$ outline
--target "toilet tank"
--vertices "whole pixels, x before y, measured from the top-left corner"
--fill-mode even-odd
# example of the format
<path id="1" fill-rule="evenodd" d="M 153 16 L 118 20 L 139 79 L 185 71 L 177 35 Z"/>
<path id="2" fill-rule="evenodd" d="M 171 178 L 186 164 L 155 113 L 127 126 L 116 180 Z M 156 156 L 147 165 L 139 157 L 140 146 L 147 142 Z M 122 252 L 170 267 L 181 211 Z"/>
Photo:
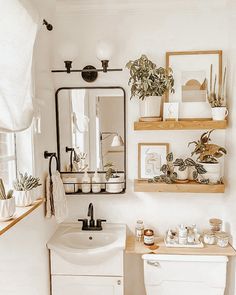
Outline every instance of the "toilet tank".
<path id="1" fill-rule="evenodd" d="M 174 295 L 178 294 L 183 295 L 223 295 L 225 290 L 227 265 L 228 258 L 224 256 L 173 255 L 168 255 L 146 254 L 142 256 L 144 263 L 144 278 L 146 291 L 146 295 Z"/>

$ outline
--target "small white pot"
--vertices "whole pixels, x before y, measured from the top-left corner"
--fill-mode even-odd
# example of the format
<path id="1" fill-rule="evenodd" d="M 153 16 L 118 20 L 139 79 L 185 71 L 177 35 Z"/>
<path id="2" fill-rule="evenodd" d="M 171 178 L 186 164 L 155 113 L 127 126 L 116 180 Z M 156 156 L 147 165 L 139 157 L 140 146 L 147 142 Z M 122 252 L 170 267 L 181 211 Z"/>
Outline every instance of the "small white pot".
<path id="1" fill-rule="evenodd" d="M 180 180 L 187 180 L 188 178 L 189 173 L 188 168 L 188 166 L 184 171 L 180 171 L 179 168 L 179 166 L 175 166 L 174 168 L 174 172 L 178 173 L 177 174 L 177 179 Z"/>
<path id="2" fill-rule="evenodd" d="M 221 175 L 221 168 L 220 163 L 201 163 L 207 172 L 208 173 L 202 174 L 203 175 L 199 176 L 199 179 L 203 178 L 204 179 L 209 179 L 210 183 L 215 184 L 219 181 L 220 181 Z"/>
<path id="3" fill-rule="evenodd" d="M 29 190 L 31 191 L 14 191 L 14 195 L 16 202 L 16 206 L 20 207 L 24 207 L 29 206 L 34 202 L 34 195 L 33 190 Z"/>
<path id="4" fill-rule="evenodd" d="M 145 97 L 144 100 L 140 100 L 139 103 L 139 107 L 140 117 L 160 117 L 161 104 L 162 98 L 161 96 L 148 96 L 150 97 Z"/>
<path id="5" fill-rule="evenodd" d="M 211 109 L 212 111 L 212 119 L 216 121 L 226 120 L 224 119 L 227 117 L 228 113 L 228 111 L 226 107 L 215 107 Z"/>
<path id="6" fill-rule="evenodd" d="M 13 196 L 12 198 L 5 200 L 0 200 L 0 221 L 4 221 L 8 220 L 12 218 L 15 212 L 16 208 L 15 202 L 15 198 Z"/>
<path id="7" fill-rule="evenodd" d="M 121 176 L 115 176 L 117 177 L 113 177 L 108 180 L 106 186 L 106 191 L 110 193 L 118 193 L 122 192 L 123 189 L 123 185 L 122 181 L 123 181 Z"/>

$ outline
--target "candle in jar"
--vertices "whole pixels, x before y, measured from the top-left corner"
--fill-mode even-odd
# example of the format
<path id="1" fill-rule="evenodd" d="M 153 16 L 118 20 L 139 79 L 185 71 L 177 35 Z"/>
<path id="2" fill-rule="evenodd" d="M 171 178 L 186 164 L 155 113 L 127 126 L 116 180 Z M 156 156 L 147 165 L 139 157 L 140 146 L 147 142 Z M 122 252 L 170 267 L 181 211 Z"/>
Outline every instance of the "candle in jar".
<path id="1" fill-rule="evenodd" d="M 154 245 L 154 231 L 150 229 L 146 229 L 145 231 L 144 229 L 144 244 L 148 246 Z"/>

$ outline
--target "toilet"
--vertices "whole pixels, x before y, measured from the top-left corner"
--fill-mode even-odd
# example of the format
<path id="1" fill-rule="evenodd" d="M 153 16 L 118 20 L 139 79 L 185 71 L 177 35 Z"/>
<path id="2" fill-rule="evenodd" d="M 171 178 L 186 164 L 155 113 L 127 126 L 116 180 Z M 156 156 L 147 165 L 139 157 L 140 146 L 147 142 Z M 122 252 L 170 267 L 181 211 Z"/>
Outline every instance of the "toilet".
<path id="1" fill-rule="evenodd" d="M 225 256 L 209 256 L 187 255 L 170 255 L 146 254 L 142 256 L 144 263 L 144 276 L 146 295 L 192 295 L 224 295 L 226 283 L 227 263 L 229 259 Z"/>

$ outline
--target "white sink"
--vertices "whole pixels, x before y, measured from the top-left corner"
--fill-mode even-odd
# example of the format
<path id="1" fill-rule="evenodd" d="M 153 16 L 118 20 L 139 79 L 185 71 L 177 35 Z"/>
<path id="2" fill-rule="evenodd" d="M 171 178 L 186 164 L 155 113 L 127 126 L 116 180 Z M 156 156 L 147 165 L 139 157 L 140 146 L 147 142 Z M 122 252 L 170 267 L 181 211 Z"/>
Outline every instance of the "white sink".
<path id="1" fill-rule="evenodd" d="M 47 244 L 48 248 L 64 258 L 66 260 L 72 263 L 79 264 L 93 264 L 103 260 L 115 254 L 116 250 L 117 251 L 123 250 L 125 247 L 126 235 L 126 225 L 120 224 L 103 224 L 103 231 L 82 231 L 80 224 L 71 223 L 69 224 L 63 224 L 61 225 Z"/>

